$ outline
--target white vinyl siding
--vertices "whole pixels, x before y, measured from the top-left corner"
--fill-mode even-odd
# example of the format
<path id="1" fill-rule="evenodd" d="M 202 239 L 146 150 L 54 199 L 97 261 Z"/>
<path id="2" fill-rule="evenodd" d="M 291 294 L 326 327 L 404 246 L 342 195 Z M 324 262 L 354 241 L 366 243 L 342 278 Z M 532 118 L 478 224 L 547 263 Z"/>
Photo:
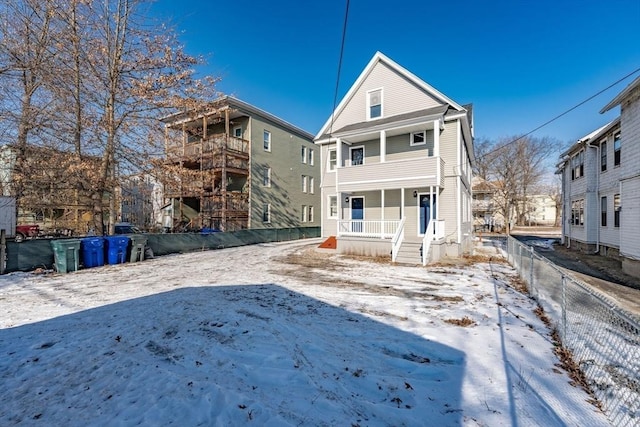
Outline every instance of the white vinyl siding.
<path id="1" fill-rule="evenodd" d="M 373 89 L 384 87 L 383 103 L 384 117 L 390 117 L 401 114 L 438 106 L 443 103 L 415 85 L 383 63 L 378 63 L 362 85 L 354 92 L 353 97 L 345 107 L 343 111 L 338 114 L 333 124 L 333 130 L 339 129 L 350 124 L 364 122 L 367 117 L 367 102 L 366 93 Z"/>

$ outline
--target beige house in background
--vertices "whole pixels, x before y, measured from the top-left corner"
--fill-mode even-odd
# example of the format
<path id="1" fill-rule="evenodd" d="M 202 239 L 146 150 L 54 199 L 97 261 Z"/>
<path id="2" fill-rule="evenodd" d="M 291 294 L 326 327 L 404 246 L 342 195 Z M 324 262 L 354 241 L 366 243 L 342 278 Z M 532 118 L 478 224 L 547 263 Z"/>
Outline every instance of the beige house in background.
<path id="1" fill-rule="evenodd" d="M 423 263 L 445 256 L 459 256 L 472 250 L 471 182 L 473 155 L 472 111 L 470 106 L 462 106 L 434 88 L 383 54 L 377 52 L 316 136 L 315 143 L 321 147 L 322 237 L 336 237 L 338 252 L 366 255 L 391 257 L 394 262 Z"/>

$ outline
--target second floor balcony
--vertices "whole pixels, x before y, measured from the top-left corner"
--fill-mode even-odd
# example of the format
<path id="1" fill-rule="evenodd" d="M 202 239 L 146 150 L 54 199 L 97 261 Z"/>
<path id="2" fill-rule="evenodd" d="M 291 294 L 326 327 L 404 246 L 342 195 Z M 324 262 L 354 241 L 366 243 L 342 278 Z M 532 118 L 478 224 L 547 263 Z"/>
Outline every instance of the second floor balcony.
<path id="1" fill-rule="evenodd" d="M 346 166 L 337 169 L 336 178 L 339 191 L 347 192 L 402 188 L 407 187 L 444 186 L 444 176 L 445 162 L 440 156 L 422 156 L 410 159 L 352 165 L 347 162 Z"/>

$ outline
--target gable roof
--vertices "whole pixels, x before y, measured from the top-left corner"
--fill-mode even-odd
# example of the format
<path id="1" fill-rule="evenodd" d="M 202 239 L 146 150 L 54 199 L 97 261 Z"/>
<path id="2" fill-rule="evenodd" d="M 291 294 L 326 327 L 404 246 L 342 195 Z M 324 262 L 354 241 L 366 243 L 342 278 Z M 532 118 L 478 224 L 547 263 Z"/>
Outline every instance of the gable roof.
<path id="1" fill-rule="evenodd" d="M 611 101 L 600 110 L 601 114 L 606 112 L 610 110 L 624 101 L 624 99 L 631 95 L 631 94 L 636 88 L 640 89 L 640 77 L 638 77 L 621 92 Z"/>
<path id="2" fill-rule="evenodd" d="M 467 110 L 457 103 L 425 82 L 409 71 L 378 51 L 372 58 L 333 112 L 317 134 L 316 140 L 332 132 L 331 126 L 334 118 L 338 116 L 352 99 L 359 88 L 371 73 L 378 63 L 383 63 L 426 92 L 443 103 L 460 112 L 466 112 Z"/>

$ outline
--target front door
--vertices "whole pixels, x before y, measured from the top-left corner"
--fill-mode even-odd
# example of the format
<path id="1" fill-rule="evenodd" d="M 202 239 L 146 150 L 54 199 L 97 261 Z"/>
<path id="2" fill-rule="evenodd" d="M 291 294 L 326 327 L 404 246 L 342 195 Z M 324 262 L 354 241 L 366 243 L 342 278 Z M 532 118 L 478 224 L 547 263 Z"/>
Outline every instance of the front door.
<path id="1" fill-rule="evenodd" d="M 350 197 L 351 208 L 352 232 L 363 232 L 364 208 L 364 197 Z"/>
<path id="2" fill-rule="evenodd" d="M 434 214 L 436 211 L 436 199 L 434 194 L 433 197 L 433 203 L 431 203 L 431 196 L 428 194 L 419 194 L 419 231 L 420 235 L 424 235 L 425 232 L 432 217 L 432 213 L 431 208 Z"/>

